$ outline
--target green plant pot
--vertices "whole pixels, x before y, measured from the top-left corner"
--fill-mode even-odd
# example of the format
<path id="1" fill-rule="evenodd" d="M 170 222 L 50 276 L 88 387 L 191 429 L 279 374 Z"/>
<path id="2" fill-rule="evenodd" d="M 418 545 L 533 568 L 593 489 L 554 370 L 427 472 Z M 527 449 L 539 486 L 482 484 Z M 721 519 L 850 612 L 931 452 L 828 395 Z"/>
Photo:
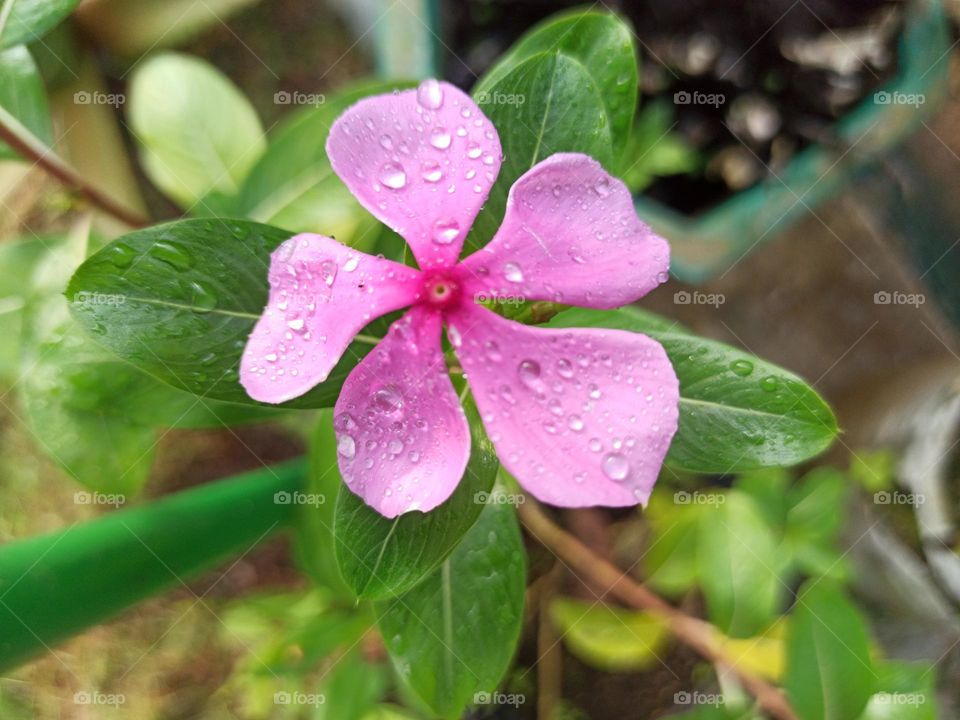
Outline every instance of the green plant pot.
<path id="1" fill-rule="evenodd" d="M 837 123 L 837 143 L 832 146 L 816 144 L 799 153 L 782 173 L 734 195 L 704 213 L 691 217 L 641 195 L 636 198 L 637 211 L 656 231 L 669 239 L 672 247 L 671 273 L 684 282 L 701 283 L 722 273 L 759 246 L 775 238 L 792 223 L 836 193 L 860 173 L 868 170 L 928 117 L 945 95 L 950 46 L 948 23 L 941 0 L 909 0 L 904 32 L 900 40 L 900 65 L 896 77 L 873 96 L 867 98 Z M 401 69 L 434 75 L 443 37 L 438 24 L 438 0 L 412 0 L 396 6 L 377 24 L 376 51 L 380 73 L 396 77 Z M 923 104 L 883 103 L 882 98 L 900 98 L 923 95 Z M 432 49 L 427 53 L 412 49 L 418 46 Z"/>

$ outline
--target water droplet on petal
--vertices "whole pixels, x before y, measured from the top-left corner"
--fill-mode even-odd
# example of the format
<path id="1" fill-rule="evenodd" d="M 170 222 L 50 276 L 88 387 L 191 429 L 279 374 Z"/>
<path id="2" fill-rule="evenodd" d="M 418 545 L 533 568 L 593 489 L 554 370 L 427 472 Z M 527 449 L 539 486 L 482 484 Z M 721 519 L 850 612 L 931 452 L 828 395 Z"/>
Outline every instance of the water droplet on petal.
<path id="1" fill-rule="evenodd" d="M 425 163 L 422 169 L 422 176 L 425 181 L 432 183 L 438 182 L 442 179 L 443 175 L 441 168 L 439 164 L 431 161 L 432 162 Z"/>
<path id="2" fill-rule="evenodd" d="M 518 283 L 523 281 L 523 274 L 519 265 L 513 262 L 509 262 L 504 265 L 504 277 L 511 282 Z"/>
<path id="3" fill-rule="evenodd" d="M 568 424 L 571 430 L 578 432 L 582 431 L 585 425 L 583 419 L 578 415 L 571 415 L 568 419 Z"/>
<path id="4" fill-rule="evenodd" d="M 604 457 L 602 465 L 604 474 L 611 480 L 619 482 L 625 480 L 629 473 L 630 469 L 628 461 L 622 454 L 616 453 L 611 453 Z"/>
<path id="5" fill-rule="evenodd" d="M 387 162 L 381 169 L 379 176 L 380 182 L 385 186 L 394 190 L 399 190 L 406 186 L 406 174 L 402 166 L 396 162 Z"/>
<path id="6" fill-rule="evenodd" d="M 439 220 L 434 223 L 432 238 L 435 243 L 442 245 L 447 245 L 453 242 L 458 236 L 460 232 L 460 227 L 458 222 L 454 220 Z"/>
<path id="7" fill-rule="evenodd" d="M 593 188 L 596 193 L 601 197 L 606 197 L 610 194 L 610 190 L 609 181 L 606 177 L 602 177 L 594 184 Z"/>
<path id="8" fill-rule="evenodd" d="M 439 109 L 442 105 L 444 97 L 443 88 L 437 80 L 431 78 L 420 83 L 417 90 L 417 99 L 420 105 L 428 109 L 434 110 Z"/>
<path id="9" fill-rule="evenodd" d="M 373 402 L 376 409 L 383 412 L 391 413 L 400 409 L 403 405 L 402 394 L 393 386 L 388 385 L 376 391 L 373 397 Z"/>
<path id="10" fill-rule="evenodd" d="M 558 375 L 565 379 L 571 379 L 574 375 L 574 370 L 570 361 L 564 358 L 562 358 L 556 361 L 556 368 Z"/>
<path id="11" fill-rule="evenodd" d="M 475 159 L 479 158 L 482 153 L 482 149 L 480 145 L 475 142 L 471 141 L 468 145 L 467 156 L 471 159 Z"/>
<path id="12" fill-rule="evenodd" d="M 388 150 L 392 149 L 393 145 L 392 140 L 389 135 L 386 134 L 381 136 L 379 140 L 380 144 L 384 149 Z"/>
<path id="13" fill-rule="evenodd" d="M 350 257 L 344 264 L 343 269 L 344 271 L 349 273 L 354 271 L 358 268 L 359 260 L 357 256 Z"/>
<path id="14" fill-rule="evenodd" d="M 452 139 L 450 133 L 445 129 L 441 127 L 437 127 L 432 130 L 430 138 L 430 143 L 435 149 L 445 150 L 450 146 Z"/>
<path id="15" fill-rule="evenodd" d="M 530 390 L 538 394 L 544 394 L 545 388 L 541 375 L 541 367 L 539 363 L 531 359 L 523 359 L 518 366 L 518 376 L 521 382 Z"/>
<path id="16" fill-rule="evenodd" d="M 356 453 L 356 445 L 352 436 L 348 435 L 343 435 L 338 438 L 337 446 L 337 450 L 340 455 L 347 459 L 352 459 Z"/>
<path id="17" fill-rule="evenodd" d="M 493 362 L 500 362 L 502 359 L 502 355 L 498 344 L 494 340 L 489 340 L 485 342 L 486 357 Z"/>

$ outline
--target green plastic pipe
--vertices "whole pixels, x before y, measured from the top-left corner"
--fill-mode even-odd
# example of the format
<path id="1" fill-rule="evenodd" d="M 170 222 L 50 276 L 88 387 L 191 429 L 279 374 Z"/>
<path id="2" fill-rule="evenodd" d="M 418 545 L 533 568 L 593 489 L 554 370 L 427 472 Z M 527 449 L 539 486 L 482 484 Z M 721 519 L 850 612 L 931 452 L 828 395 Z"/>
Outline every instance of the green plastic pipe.
<path id="1" fill-rule="evenodd" d="M 83 630 L 108 619 L 141 600 L 177 586 L 234 555 L 245 553 L 267 536 L 285 526 L 296 506 L 283 501 L 305 484 L 306 462 L 302 459 L 229 478 L 175 494 L 143 506 L 112 512 L 102 517 L 56 533 L 21 540 L 0 546 L 0 671 L 11 668 Z"/>

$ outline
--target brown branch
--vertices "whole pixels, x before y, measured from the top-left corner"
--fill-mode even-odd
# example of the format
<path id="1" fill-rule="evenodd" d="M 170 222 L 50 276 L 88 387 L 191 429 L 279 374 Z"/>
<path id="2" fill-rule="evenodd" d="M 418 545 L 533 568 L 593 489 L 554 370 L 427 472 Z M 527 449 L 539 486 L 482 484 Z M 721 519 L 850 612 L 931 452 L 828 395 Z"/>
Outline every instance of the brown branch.
<path id="1" fill-rule="evenodd" d="M 26 132 L 18 132 L 14 124 L 10 122 L 13 118 L 0 113 L 0 139 L 23 157 L 32 161 L 66 186 L 76 191 L 96 207 L 128 225 L 135 228 L 144 227 L 151 223 L 148 219 L 119 203 L 111 197 L 87 182 L 71 167 L 60 158 Z"/>
<path id="2" fill-rule="evenodd" d="M 705 621 L 689 615 L 674 607 L 611 563 L 597 556 L 575 537 L 551 521 L 540 507 L 528 497 L 525 503 L 518 505 L 519 518 L 530 535 L 559 558 L 572 570 L 590 580 L 592 585 L 606 587 L 609 593 L 627 606 L 643 610 L 659 617 L 677 638 L 695 650 L 709 662 L 732 671 L 746 690 L 755 697 L 761 708 L 779 720 L 798 720 L 782 692 L 762 678 L 747 671 L 727 657 L 720 641 L 722 637 L 719 631 Z"/>

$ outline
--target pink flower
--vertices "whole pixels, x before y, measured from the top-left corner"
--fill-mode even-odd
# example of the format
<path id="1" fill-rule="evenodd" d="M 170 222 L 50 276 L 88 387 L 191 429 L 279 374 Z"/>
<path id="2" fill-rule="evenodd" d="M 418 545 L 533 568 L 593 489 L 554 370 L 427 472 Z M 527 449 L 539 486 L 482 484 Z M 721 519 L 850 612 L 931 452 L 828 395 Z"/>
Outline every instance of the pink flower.
<path id="1" fill-rule="evenodd" d="M 427 79 L 415 90 L 364 99 L 347 110 L 332 126 L 326 148 L 334 170 L 366 208 L 408 241 L 421 270 L 364 254 L 320 235 L 300 234 L 283 243 L 271 256 L 269 303 L 250 336 L 241 363 L 240 380 L 253 399 L 276 404 L 298 396 L 326 379 L 354 337 L 375 317 L 412 305 L 347 378 L 335 407 L 339 467 L 347 486 L 387 518 L 413 510 L 430 511 L 449 497 L 464 474 L 471 446 L 466 418 L 449 377 L 441 347 L 442 325 L 462 367 L 490 438 L 503 464 L 525 489 L 544 502 L 561 506 L 628 506 L 647 501 L 678 423 L 678 381 L 662 346 L 642 334 L 610 329 L 546 329 L 511 322 L 476 302 L 480 298 L 546 300 L 597 308 L 612 308 L 631 303 L 667 279 L 669 246 L 636 217 L 629 190 L 588 155 L 556 153 L 530 168 L 511 188 L 502 225 L 489 245 L 457 263 L 464 239 L 496 178 L 503 157 L 496 129 L 467 95 L 449 84 Z"/>

